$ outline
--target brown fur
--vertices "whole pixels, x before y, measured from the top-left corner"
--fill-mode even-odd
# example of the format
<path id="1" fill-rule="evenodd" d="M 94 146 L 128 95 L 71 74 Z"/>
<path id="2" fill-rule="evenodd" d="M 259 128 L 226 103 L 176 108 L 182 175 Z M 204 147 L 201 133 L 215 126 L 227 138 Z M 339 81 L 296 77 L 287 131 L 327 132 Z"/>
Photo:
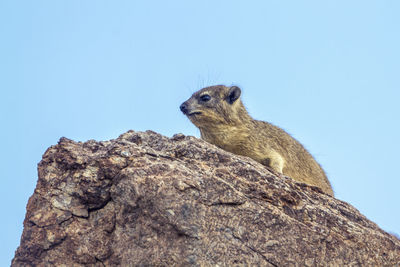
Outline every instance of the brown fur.
<path id="1" fill-rule="evenodd" d="M 181 105 L 181 109 L 200 130 L 202 139 L 232 153 L 247 156 L 257 161 L 279 173 L 282 173 L 298 181 L 306 183 L 320 188 L 326 193 L 333 196 L 333 191 L 325 173 L 321 167 L 312 156 L 301 144 L 282 129 L 267 122 L 255 120 L 251 118 L 239 97 L 241 92 L 237 86 L 229 87 L 221 85 L 204 88 L 195 93 L 185 102 Z M 201 99 L 203 95 L 208 95 L 210 100 Z"/>

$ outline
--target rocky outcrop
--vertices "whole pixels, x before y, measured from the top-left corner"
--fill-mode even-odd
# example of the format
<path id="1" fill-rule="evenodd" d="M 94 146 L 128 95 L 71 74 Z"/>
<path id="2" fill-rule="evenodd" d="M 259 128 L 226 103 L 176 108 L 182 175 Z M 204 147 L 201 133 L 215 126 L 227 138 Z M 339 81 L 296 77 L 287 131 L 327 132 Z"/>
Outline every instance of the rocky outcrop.
<path id="1" fill-rule="evenodd" d="M 251 159 L 231 154 L 196 138 L 179 134 L 169 139 L 151 131 L 143 132 L 130 131 L 113 140 L 102 142 L 90 141 L 83 143 L 61 138 L 58 144 L 48 149 L 38 167 L 39 177 L 35 191 L 28 203 L 21 243 L 12 262 L 12 266 L 182 266 L 230 266 L 234 265 L 263 266 L 392 266 L 400 263 L 400 241 L 367 219 L 349 204 L 326 195 L 317 188 L 298 183 L 288 177 L 279 177 Z"/>

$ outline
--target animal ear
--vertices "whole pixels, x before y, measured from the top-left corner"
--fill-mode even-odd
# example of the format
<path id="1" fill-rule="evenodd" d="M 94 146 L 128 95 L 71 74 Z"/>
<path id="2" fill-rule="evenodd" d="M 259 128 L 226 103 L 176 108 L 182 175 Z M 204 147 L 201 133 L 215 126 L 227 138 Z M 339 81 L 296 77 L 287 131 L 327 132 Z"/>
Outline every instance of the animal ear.
<path id="1" fill-rule="evenodd" d="M 227 98 L 227 100 L 229 104 L 233 104 L 240 96 L 241 94 L 241 90 L 240 88 L 236 86 L 232 86 L 229 90 Z"/>

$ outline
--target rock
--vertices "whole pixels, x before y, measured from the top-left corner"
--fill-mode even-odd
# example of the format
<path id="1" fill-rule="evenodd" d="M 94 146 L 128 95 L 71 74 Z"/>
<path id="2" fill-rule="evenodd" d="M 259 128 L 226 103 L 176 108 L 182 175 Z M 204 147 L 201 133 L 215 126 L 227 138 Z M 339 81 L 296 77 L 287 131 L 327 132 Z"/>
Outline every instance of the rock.
<path id="1" fill-rule="evenodd" d="M 83 143 L 61 138 L 58 144 L 48 149 L 38 167 L 39 177 L 35 191 L 28 203 L 21 243 L 12 262 L 12 266 L 183 266 L 229 266 L 236 265 L 259 266 L 394 266 L 400 262 L 400 240 L 385 232 L 350 205 L 324 194 L 318 188 L 299 183 L 287 177 L 275 175 L 258 163 L 248 158 L 234 155 L 196 138 L 179 134 L 169 138 L 150 131 L 144 132 L 129 131 L 114 140 L 102 142 L 90 141 Z"/>

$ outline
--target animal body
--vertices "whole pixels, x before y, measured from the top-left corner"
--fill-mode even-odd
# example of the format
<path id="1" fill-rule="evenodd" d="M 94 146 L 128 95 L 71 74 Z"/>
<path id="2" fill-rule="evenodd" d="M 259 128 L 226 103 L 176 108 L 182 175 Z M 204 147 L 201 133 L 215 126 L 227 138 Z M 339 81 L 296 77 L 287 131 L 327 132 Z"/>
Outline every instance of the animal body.
<path id="1" fill-rule="evenodd" d="M 229 87 L 221 85 L 217 85 L 204 88 L 196 92 L 186 101 L 180 107 L 181 111 L 190 119 L 193 124 L 199 128 L 202 139 L 232 153 L 249 157 L 272 169 L 276 172 L 281 173 L 301 182 L 321 188 L 323 192 L 332 196 L 334 195 L 331 185 L 323 169 L 316 161 L 313 157 L 301 144 L 282 129 L 270 123 L 253 119 L 248 113 L 240 98 L 241 94 L 241 89 L 236 86 Z"/>

